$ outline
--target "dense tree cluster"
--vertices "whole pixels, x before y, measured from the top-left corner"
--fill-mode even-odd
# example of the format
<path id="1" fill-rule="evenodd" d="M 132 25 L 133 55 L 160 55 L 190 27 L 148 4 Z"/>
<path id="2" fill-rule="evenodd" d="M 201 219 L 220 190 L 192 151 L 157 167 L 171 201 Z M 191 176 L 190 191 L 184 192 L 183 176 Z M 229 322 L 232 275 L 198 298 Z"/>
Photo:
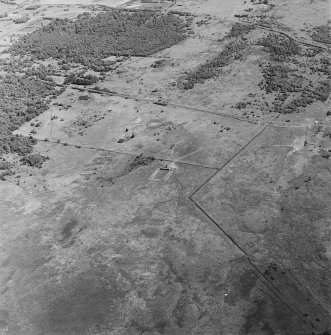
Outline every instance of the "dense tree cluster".
<path id="1" fill-rule="evenodd" d="M 265 89 L 266 93 L 271 93 L 276 91 L 283 92 L 299 92 L 302 86 L 301 84 L 302 80 L 298 76 L 293 73 L 294 71 L 287 66 L 282 64 L 277 64 L 271 65 L 273 64 L 268 63 L 262 70 L 264 81 L 259 84 L 261 88 Z"/>
<path id="2" fill-rule="evenodd" d="M 90 74 L 85 76 L 83 75 L 70 74 L 64 81 L 64 84 L 86 85 L 91 85 L 97 83 L 99 79 L 95 76 Z"/>
<path id="3" fill-rule="evenodd" d="M 327 99 L 330 93 L 330 82 L 328 81 L 321 81 L 316 89 L 313 90 L 305 89 L 302 95 L 299 97 L 295 99 L 288 105 L 284 108 L 282 112 L 286 114 L 297 112 L 299 107 L 303 108 L 308 106 L 316 101 L 321 101 L 325 102 Z"/>
<path id="4" fill-rule="evenodd" d="M 291 56 L 299 54 L 301 50 L 298 44 L 293 40 L 283 35 L 271 33 L 264 38 L 259 41 L 259 44 L 265 47 L 270 55 L 271 60 L 278 61 L 283 61 L 287 60 Z"/>
<path id="5" fill-rule="evenodd" d="M 304 83 L 304 77 L 296 74 L 294 70 L 283 64 L 275 64 L 267 63 L 267 65 L 261 66 L 264 79 L 259 85 L 263 89 L 265 89 L 266 93 L 276 93 L 276 97 L 273 106 L 273 111 L 287 114 L 291 113 L 298 112 L 299 108 L 303 108 L 317 101 L 326 101 L 330 93 L 330 82 L 326 80 L 320 82 L 314 90 L 310 84 L 307 88 L 303 89 Z M 289 103 L 286 107 L 282 108 L 283 103 L 290 95 L 290 93 L 297 92 L 302 92 L 302 94 Z"/>
<path id="6" fill-rule="evenodd" d="M 32 147 L 35 142 L 31 139 L 23 136 L 18 136 L 10 134 L 11 135 L 6 136 L 6 135 L 0 137 L 1 146 L 0 149 L 0 154 L 9 153 L 7 152 L 16 153 L 20 155 L 23 156 L 31 152 L 32 151 Z"/>
<path id="7" fill-rule="evenodd" d="M 29 139 L 24 137 L 12 135 L 12 132 L 24 123 L 32 119 L 43 112 L 48 108 L 49 99 L 60 94 L 55 85 L 52 81 L 42 79 L 37 76 L 38 71 L 34 68 L 34 77 L 27 74 L 20 74 L 8 73 L 0 79 L 0 155 L 9 152 L 16 152 L 23 155 L 31 151 L 31 147 L 34 142 Z M 43 70 L 40 77 L 44 77 Z"/>
<path id="8" fill-rule="evenodd" d="M 39 154 L 31 154 L 29 155 L 24 156 L 21 160 L 23 164 L 28 165 L 32 167 L 36 167 L 41 168 L 43 162 L 48 158 Z"/>
<path id="9" fill-rule="evenodd" d="M 135 157 L 133 161 L 131 161 L 129 167 L 128 166 L 128 171 L 130 171 L 130 172 L 135 169 L 139 167 L 144 165 L 148 165 L 152 163 L 155 159 L 154 157 L 150 156 L 143 156 L 143 154 L 140 154 Z"/>
<path id="10" fill-rule="evenodd" d="M 11 164 L 3 159 L 4 158 L 0 158 L 0 180 L 5 180 L 6 178 L 6 176 L 13 174 L 11 170 L 12 166 L 12 164 Z"/>
<path id="11" fill-rule="evenodd" d="M 242 57 L 242 52 L 247 46 L 245 42 L 241 41 L 234 41 L 226 45 L 223 51 L 214 58 L 201 65 L 193 71 L 187 74 L 183 81 L 182 86 L 185 90 L 193 88 L 196 83 L 203 83 L 207 80 L 213 78 L 218 75 L 220 70 L 224 67 L 228 65 L 233 61 Z"/>
<path id="12" fill-rule="evenodd" d="M 252 25 L 249 25 L 236 22 L 232 27 L 228 35 L 227 34 L 227 38 L 243 36 L 244 35 L 255 29 L 256 28 Z"/>
<path id="13" fill-rule="evenodd" d="M 146 56 L 177 43 L 185 38 L 185 22 L 176 15 L 171 13 L 163 14 L 153 11 L 137 11 L 113 10 L 95 15 L 86 13 L 79 16 L 75 22 L 67 19 L 55 19 L 45 26 L 21 39 L 10 48 L 10 52 L 16 55 L 29 55 L 34 59 L 45 60 L 51 58 L 63 60 L 69 63 L 79 63 L 101 72 L 107 70 L 103 59 L 111 55 L 121 55 Z"/>
<path id="14" fill-rule="evenodd" d="M 311 35 L 312 39 L 318 42 L 324 43 L 331 44 L 331 27 L 324 25 L 326 26 L 319 26 L 314 28 Z"/>
<path id="15" fill-rule="evenodd" d="M 263 68 L 264 81 L 260 83 L 260 86 L 266 90 L 266 93 L 271 93 L 276 92 L 276 97 L 273 106 L 273 111 L 288 114 L 298 112 L 300 108 L 306 107 L 317 101 L 326 101 L 330 93 L 330 82 L 327 80 L 319 82 L 318 86 L 314 90 L 311 86 L 303 89 L 303 78 L 296 75 L 288 66 L 277 64 L 273 65 L 269 64 Z M 302 91 L 302 94 L 298 97 L 292 100 L 286 107 L 282 108 L 284 101 L 289 97 L 290 93 Z"/>
<path id="16" fill-rule="evenodd" d="M 158 59 L 160 60 L 156 60 L 151 66 L 153 68 L 158 68 L 162 67 L 165 63 L 165 59 Z"/>
<path id="17" fill-rule="evenodd" d="M 329 58 L 323 57 L 320 59 L 320 63 L 318 68 L 316 69 L 319 71 L 323 73 L 328 75 L 329 77 L 329 79 L 331 79 L 330 76 L 331 73 L 330 68 L 330 63 L 331 63 Z"/>

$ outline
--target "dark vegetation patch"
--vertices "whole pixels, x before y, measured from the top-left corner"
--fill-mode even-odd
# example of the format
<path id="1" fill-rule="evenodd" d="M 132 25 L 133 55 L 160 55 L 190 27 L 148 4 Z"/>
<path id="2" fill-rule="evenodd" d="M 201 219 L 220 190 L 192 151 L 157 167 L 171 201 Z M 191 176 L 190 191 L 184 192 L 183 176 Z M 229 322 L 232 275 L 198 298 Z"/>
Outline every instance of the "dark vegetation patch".
<path id="1" fill-rule="evenodd" d="M 134 159 L 130 164 L 128 170 L 131 171 L 132 171 L 137 168 L 141 166 L 148 165 L 152 163 L 155 159 L 154 157 L 150 156 L 143 156 L 143 154 L 139 154 L 141 155 L 137 155 Z"/>
<path id="2" fill-rule="evenodd" d="M 24 16 L 14 19 L 13 22 L 16 24 L 20 24 L 28 22 L 30 18 L 28 15 L 24 15 Z"/>
<path id="3" fill-rule="evenodd" d="M 238 102 L 235 106 L 235 108 L 239 110 L 244 109 L 247 107 L 247 103 L 245 102 Z"/>
<path id="4" fill-rule="evenodd" d="M 63 240 L 65 240 L 69 239 L 72 235 L 73 234 L 73 230 L 77 227 L 79 223 L 77 219 L 73 218 L 71 218 L 64 226 L 62 229 L 61 234 L 62 234 Z"/>
<path id="5" fill-rule="evenodd" d="M 268 0 L 251 0 L 250 2 L 255 5 L 262 4 L 269 4 L 270 1 Z"/>
<path id="6" fill-rule="evenodd" d="M 232 27 L 229 33 L 226 37 L 229 38 L 242 36 L 246 34 L 255 29 L 256 28 L 252 25 L 248 25 L 236 22 Z"/>
<path id="7" fill-rule="evenodd" d="M 160 60 L 156 60 L 151 66 L 153 68 L 159 68 L 165 65 L 165 59 L 158 59 Z"/>
<path id="8" fill-rule="evenodd" d="M 6 160 L 2 160 L 1 162 L 0 160 L 0 180 L 5 180 L 5 177 L 12 174 L 12 170 L 11 172 L 12 165 L 8 162 Z"/>
<path id="9" fill-rule="evenodd" d="M 15 173 L 10 169 L 7 169 L 0 171 L 0 180 L 5 181 L 7 176 L 13 175 Z"/>
<path id="10" fill-rule="evenodd" d="M 48 25 L 22 38 L 10 48 L 10 52 L 16 55 L 24 55 L 29 54 L 33 59 L 44 60 L 51 58 L 73 63 L 79 63 L 89 67 L 96 71 L 103 71 L 107 70 L 103 59 L 111 55 L 121 55 L 146 56 L 173 45 L 184 39 L 186 28 L 183 20 L 176 15 L 171 13 L 163 14 L 153 11 L 139 11 L 113 10 L 95 15 L 87 13 L 79 15 L 76 21 L 70 21 L 66 19 L 55 19 Z"/>
<path id="11" fill-rule="evenodd" d="M 28 165 L 32 167 L 42 168 L 41 167 L 42 165 L 47 158 L 48 157 L 43 156 L 39 154 L 31 154 L 22 158 L 21 160 L 23 164 Z"/>
<path id="12" fill-rule="evenodd" d="M 33 6 L 29 6 L 24 9 L 26 10 L 35 10 L 41 7 L 39 6 L 41 5 L 31 5 Z"/>
<path id="13" fill-rule="evenodd" d="M 95 76 L 90 74 L 88 75 L 81 75 L 71 74 L 64 80 L 64 84 L 86 85 L 91 85 L 97 83 L 99 79 Z"/>
<path id="14" fill-rule="evenodd" d="M 2 161 L 0 161 L 0 170 L 3 170 L 10 169 L 11 165 L 10 163 L 4 160 Z"/>
<path id="15" fill-rule="evenodd" d="M 88 100 L 89 98 L 89 96 L 87 95 L 81 95 L 81 97 L 80 95 L 78 99 L 81 100 Z"/>
<path id="16" fill-rule="evenodd" d="M 324 43 L 331 44 L 331 27 L 325 25 L 323 26 L 319 26 L 314 28 L 311 34 L 311 37 L 314 41 Z"/>

